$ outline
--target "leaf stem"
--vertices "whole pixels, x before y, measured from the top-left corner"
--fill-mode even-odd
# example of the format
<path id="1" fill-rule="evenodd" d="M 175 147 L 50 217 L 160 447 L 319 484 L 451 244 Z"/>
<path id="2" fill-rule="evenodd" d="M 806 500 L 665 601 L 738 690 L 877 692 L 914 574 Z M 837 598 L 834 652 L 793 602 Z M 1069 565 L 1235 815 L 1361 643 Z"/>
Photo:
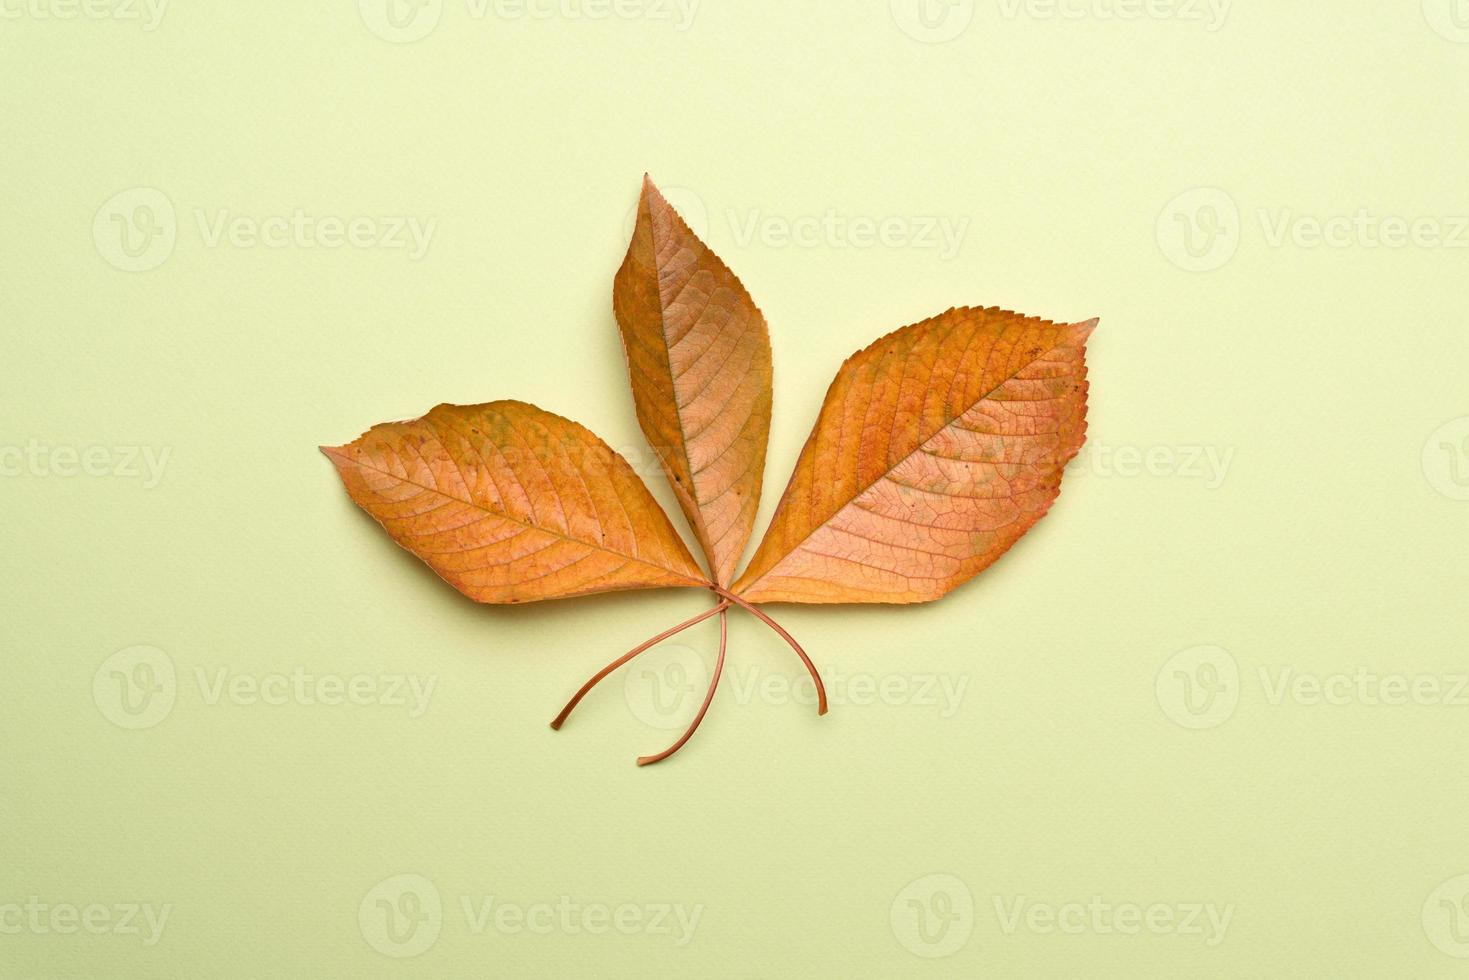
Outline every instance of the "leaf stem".
<path id="1" fill-rule="evenodd" d="M 828 708 L 827 695 L 821 678 L 815 666 L 797 641 L 767 614 L 755 605 L 718 585 L 710 584 L 709 588 L 724 599 L 726 604 L 733 603 L 741 606 L 761 620 L 787 642 L 805 665 L 813 680 L 818 698 L 818 715 L 826 715 Z"/>
<path id="2" fill-rule="evenodd" d="M 722 674 L 727 646 L 727 609 L 730 603 L 725 601 L 718 606 L 720 626 L 720 641 L 716 665 L 704 700 L 697 714 L 688 728 L 674 744 L 665 750 L 655 755 L 644 756 L 637 759 L 638 766 L 650 765 L 666 759 L 675 753 L 689 740 L 700 725 L 711 704 Z"/>
<path id="3" fill-rule="evenodd" d="M 732 603 L 726 599 L 714 607 L 656 635 L 607 665 L 584 684 L 551 723 L 553 729 L 559 730 L 567 718 L 580 701 L 592 688 L 609 674 L 651 647 L 676 634 L 726 610 Z"/>

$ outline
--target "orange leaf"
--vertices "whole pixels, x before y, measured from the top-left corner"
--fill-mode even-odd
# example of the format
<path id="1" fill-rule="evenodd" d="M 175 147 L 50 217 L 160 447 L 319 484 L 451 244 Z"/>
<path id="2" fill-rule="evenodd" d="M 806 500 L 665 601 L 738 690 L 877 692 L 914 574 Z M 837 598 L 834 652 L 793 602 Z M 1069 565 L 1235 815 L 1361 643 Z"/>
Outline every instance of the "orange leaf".
<path id="1" fill-rule="evenodd" d="M 349 445 L 323 449 L 335 465 L 350 496 L 400 545 L 422 559 L 452 586 L 480 603 L 514 603 L 628 589 L 706 585 L 701 571 L 666 516 L 627 462 L 585 427 L 522 402 L 502 401 L 473 406 L 440 405 L 418 420 L 377 425 Z"/>
<path id="2" fill-rule="evenodd" d="M 678 501 L 706 555 L 716 582 L 727 586 L 746 547 L 758 508 L 771 414 L 771 350 L 765 320 L 738 279 L 691 230 L 645 176 L 634 233 L 626 257 L 614 280 L 614 310 L 621 332 L 639 423 L 670 481 Z"/>
<path id="3" fill-rule="evenodd" d="M 1086 399 L 1084 344 L 1097 321 L 1061 325 L 996 309 L 959 308 L 891 333 L 848 359 L 837 374 L 765 537 L 733 591 L 752 602 L 855 603 L 909 603 L 936 599 L 969 579 L 998 558 L 1045 513 L 1058 494 L 1063 468 L 1084 443 Z"/>

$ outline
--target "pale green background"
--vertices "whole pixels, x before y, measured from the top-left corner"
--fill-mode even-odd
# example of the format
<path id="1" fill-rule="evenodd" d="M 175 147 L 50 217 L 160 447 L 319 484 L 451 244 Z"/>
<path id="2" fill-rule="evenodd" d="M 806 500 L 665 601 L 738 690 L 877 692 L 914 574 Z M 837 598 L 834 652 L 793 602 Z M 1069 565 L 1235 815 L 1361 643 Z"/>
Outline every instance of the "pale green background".
<path id="1" fill-rule="evenodd" d="M 961 1 L 931 34 L 913 27 L 912 4 L 704 0 L 689 24 L 647 16 L 515 18 L 448 0 L 432 33 L 405 44 L 374 36 L 355 3 L 173 2 L 158 22 L 47 18 L 8 0 L 0 24 L 0 445 L 41 453 L 0 478 L 4 556 L 0 747 L 0 903 L 172 905 L 161 940 L 0 926 L 0 976 L 9 977 L 503 976 L 508 975 L 1458 976 L 1469 971 L 1449 931 L 1469 865 L 1463 761 L 1469 706 L 1271 699 L 1278 672 L 1452 677 L 1466 673 L 1466 474 L 1467 416 L 1466 248 L 1271 245 L 1268 224 L 1282 214 L 1450 219 L 1467 212 L 1469 29 L 1455 29 L 1449 2 L 1235 3 L 1221 23 L 1163 14 L 1107 19 L 1111 0 L 1087 0 L 1074 20 L 997 0 Z M 782 695 L 740 698 L 727 683 L 698 737 L 671 763 L 639 771 L 632 760 L 673 740 L 632 712 L 647 674 L 600 688 L 559 735 L 545 724 L 585 676 L 642 637 L 707 606 L 698 594 L 617 595 L 513 610 L 472 606 L 393 546 L 347 500 L 318 446 L 444 402 L 522 398 L 586 423 L 621 450 L 640 446 L 609 299 L 643 171 L 704 212 L 709 241 L 741 276 L 769 318 L 777 373 L 763 527 L 837 364 L 879 334 L 955 304 L 995 304 L 1060 319 L 1103 318 L 1092 345 L 1092 441 L 1050 517 L 984 577 L 926 608 L 776 609 L 831 677 L 966 683 L 957 713 L 906 696 L 815 711 Z M 198 217 L 289 215 L 314 215 L 436 218 L 428 252 L 207 244 Z M 691 942 L 666 934 L 475 931 L 460 902 L 555 903 L 703 906 Z M 420 718 L 389 705 L 211 703 L 197 677 L 416 675 L 437 685 Z M 1000 913 L 1025 902 L 1234 906 L 1226 936 L 1006 930 Z M 437 941 L 416 958 L 392 959 L 370 945 L 357 911 L 377 883 L 403 873 L 429 879 L 444 904 Z M 829 212 L 845 217 L 968 220 L 961 250 L 742 235 L 751 214 L 778 225 Z M 157 269 L 116 269 L 104 201 L 133 187 L 158 188 L 175 207 L 177 246 Z M 158 648 L 178 672 L 173 710 L 144 731 L 114 725 L 107 658 L 136 644 Z M 1220 188 L 1240 213 L 1224 222 L 1202 273 L 1181 269 L 1170 200 L 1195 188 Z M 168 450 L 162 479 L 52 474 L 56 447 Z M 1181 716 L 1170 656 L 1209 643 L 1228 651 L 1215 708 Z M 742 678 L 801 676 L 786 648 L 747 617 L 734 618 L 730 669 Z M 912 939 L 913 906 L 939 878 L 953 875 L 974 906 L 936 945 Z M 1221 481 L 1183 465 L 1191 446 L 1233 454 Z M 1156 452 L 1151 473 L 1114 466 L 1117 449 Z M 713 658 L 714 627 L 689 632 L 683 655 Z"/>

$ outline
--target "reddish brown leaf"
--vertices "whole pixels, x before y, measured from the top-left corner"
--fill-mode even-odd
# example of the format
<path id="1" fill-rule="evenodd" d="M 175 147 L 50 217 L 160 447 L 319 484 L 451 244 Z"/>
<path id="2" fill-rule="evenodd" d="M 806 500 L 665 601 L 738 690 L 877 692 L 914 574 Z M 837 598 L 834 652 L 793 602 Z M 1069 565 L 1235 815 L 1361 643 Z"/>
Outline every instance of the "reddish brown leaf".
<path id="1" fill-rule="evenodd" d="M 646 177 L 634 234 L 614 284 L 614 301 L 638 418 L 710 563 L 707 578 L 647 489 L 623 459 L 584 427 L 521 402 L 504 401 L 469 407 L 441 405 L 419 420 L 379 425 L 349 445 L 326 450 L 351 496 L 401 544 L 462 592 L 480 602 L 521 602 L 617 590 L 662 587 L 708 588 L 716 605 L 650 637 L 591 676 L 551 723 L 558 729 L 596 684 L 655 645 L 715 615 L 720 618 L 720 649 L 705 700 L 689 729 L 667 750 L 638 759 L 640 765 L 666 760 L 688 742 L 712 703 L 726 657 L 728 610 L 739 605 L 786 640 L 812 676 L 819 714 L 827 710 L 826 691 L 815 665 L 798 642 L 756 603 L 921 602 L 939 598 L 995 561 L 1045 513 L 1058 494 L 1064 467 L 1084 443 L 1087 389 L 1084 345 L 1097 321 L 1062 325 L 996 309 L 956 309 L 892 333 L 847 360 L 837 374 L 764 539 L 742 576 L 734 577 L 758 508 L 771 409 L 771 353 L 765 321 L 736 277 L 692 232 Z"/>
<path id="2" fill-rule="evenodd" d="M 475 406 L 440 405 L 418 420 L 377 425 L 350 445 L 322 449 L 332 459 L 352 499 L 380 523 L 396 542 L 419 557 L 455 588 L 480 603 L 515 603 L 627 589 L 706 585 L 701 571 L 660 507 L 626 461 L 584 427 L 523 402 L 501 401 Z"/>
<path id="3" fill-rule="evenodd" d="M 646 177 L 631 243 L 614 283 L 614 310 L 624 344 L 638 421 L 667 474 L 677 499 L 707 557 L 716 582 L 727 586 L 747 545 L 759 502 L 771 413 L 771 350 L 764 318 L 736 276 L 687 226 Z"/>
<path id="4" fill-rule="evenodd" d="M 1061 325 L 1000 310 L 960 308 L 898 330 L 849 358 L 837 374 L 767 533 L 733 591 L 752 602 L 852 603 L 859 602 L 910 603 L 937 599 L 991 564 L 1044 514 L 1058 494 L 1063 468 L 1084 442 L 1086 399 L 1084 345 L 1096 321 Z"/>

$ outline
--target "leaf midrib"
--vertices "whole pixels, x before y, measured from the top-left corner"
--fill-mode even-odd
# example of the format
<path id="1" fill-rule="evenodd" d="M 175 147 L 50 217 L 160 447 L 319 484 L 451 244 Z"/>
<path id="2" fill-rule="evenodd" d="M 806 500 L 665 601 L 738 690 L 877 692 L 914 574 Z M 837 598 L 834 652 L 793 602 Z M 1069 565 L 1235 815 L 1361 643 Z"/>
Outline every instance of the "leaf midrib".
<path id="1" fill-rule="evenodd" d="M 478 502 L 455 496 L 438 487 L 429 486 L 349 457 L 334 448 L 325 451 L 330 455 L 363 469 L 379 473 L 402 483 L 468 506 L 527 529 L 534 530 L 608 554 L 685 578 L 691 583 L 691 587 L 702 587 L 707 583 L 688 577 L 686 573 L 635 555 L 629 555 L 608 548 L 601 544 L 594 543 L 497 511 Z"/>
<path id="2" fill-rule="evenodd" d="M 720 576 L 718 556 L 709 535 L 703 512 L 703 502 L 700 498 L 688 451 L 688 435 L 678 397 L 677 380 L 674 376 L 668 334 L 668 327 L 661 285 L 662 268 L 650 201 L 648 217 L 655 287 L 658 298 L 659 335 L 670 385 L 671 401 L 679 438 L 679 451 L 688 485 L 685 491 L 693 505 L 691 515 L 686 513 L 698 542 L 705 554 L 711 579 L 719 580 Z M 675 220 L 679 222 L 689 234 L 694 234 L 665 198 L 663 203 Z M 675 496 L 678 497 L 679 481 L 675 481 Z M 679 295 L 689 286 L 686 282 Z"/>

